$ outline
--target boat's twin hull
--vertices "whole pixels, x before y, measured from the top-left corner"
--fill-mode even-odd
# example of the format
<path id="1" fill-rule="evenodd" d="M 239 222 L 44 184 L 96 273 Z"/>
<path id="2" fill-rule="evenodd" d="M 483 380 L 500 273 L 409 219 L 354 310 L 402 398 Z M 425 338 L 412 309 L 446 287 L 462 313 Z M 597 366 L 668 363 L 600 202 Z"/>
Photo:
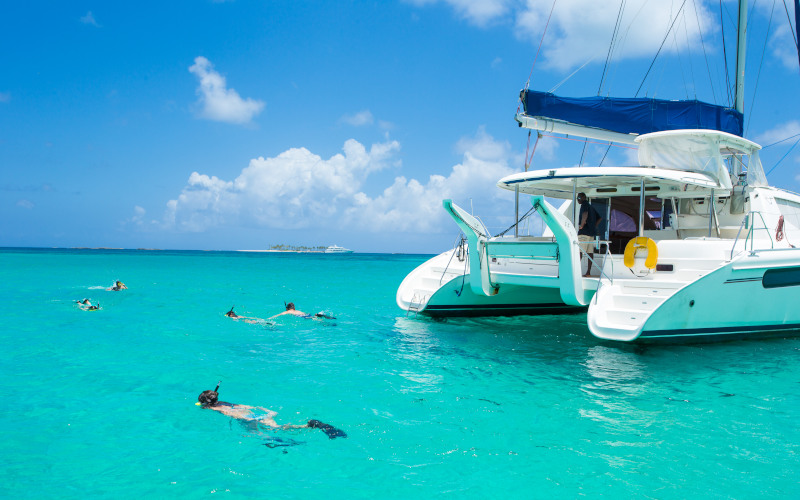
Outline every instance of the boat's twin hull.
<path id="1" fill-rule="evenodd" d="M 524 286 L 506 285 L 501 287 L 496 295 L 489 296 L 474 293 L 469 286 L 463 286 L 464 278 L 454 278 L 431 296 L 423 312 L 427 315 L 435 317 L 462 316 L 502 316 L 556 314 L 571 313 L 585 311 L 585 307 L 568 306 L 561 299 L 559 289 Z"/>
<path id="2" fill-rule="evenodd" d="M 619 283 L 600 290 L 588 310 L 588 325 L 593 334 L 602 339 L 644 343 L 663 342 L 702 342 L 730 340 L 760 336 L 787 336 L 800 334 L 800 309 L 797 305 L 800 294 L 800 249 L 784 249 L 745 254 L 679 289 L 650 313 L 639 329 L 609 328 L 602 318 L 612 294 L 619 294 Z"/>

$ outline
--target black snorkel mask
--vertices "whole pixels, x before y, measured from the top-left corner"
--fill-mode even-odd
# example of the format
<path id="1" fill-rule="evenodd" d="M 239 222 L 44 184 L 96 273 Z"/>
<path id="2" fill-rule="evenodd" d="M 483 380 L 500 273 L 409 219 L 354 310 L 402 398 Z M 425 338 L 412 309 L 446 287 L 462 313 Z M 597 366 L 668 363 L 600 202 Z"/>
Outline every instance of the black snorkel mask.
<path id="1" fill-rule="evenodd" d="M 206 408 L 208 408 L 213 405 L 218 401 L 218 390 L 220 386 L 221 382 L 221 379 L 217 384 L 213 392 L 213 393 L 217 394 L 217 399 L 213 402 L 206 401 L 204 402 L 199 401 L 195 403 L 196 406 L 200 406 L 205 409 Z M 201 397 L 206 393 L 210 391 L 204 391 L 204 392 L 201 396 Z"/>

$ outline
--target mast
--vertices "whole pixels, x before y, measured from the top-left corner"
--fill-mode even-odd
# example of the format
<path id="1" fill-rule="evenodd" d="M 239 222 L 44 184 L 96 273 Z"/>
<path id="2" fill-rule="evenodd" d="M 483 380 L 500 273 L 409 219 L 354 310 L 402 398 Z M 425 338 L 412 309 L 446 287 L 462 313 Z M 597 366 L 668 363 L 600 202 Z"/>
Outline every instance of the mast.
<path id="1" fill-rule="evenodd" d="M 735 93 L 735 109 L 742 114 L 744 111 L 744 78 L 745 66 L 746 44 L 746 31 L 747 23 L 746 0 L 739 0 L 739 4 L 737 36 L 736 84 Z"/>

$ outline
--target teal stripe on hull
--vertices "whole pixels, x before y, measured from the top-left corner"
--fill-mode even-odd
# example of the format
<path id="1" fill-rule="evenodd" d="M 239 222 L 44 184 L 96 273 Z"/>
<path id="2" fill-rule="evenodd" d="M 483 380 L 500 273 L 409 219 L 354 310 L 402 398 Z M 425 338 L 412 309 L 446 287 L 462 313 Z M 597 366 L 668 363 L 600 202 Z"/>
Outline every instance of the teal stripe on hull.
<path id="1" fill-rule="evenodd" d="M 581 307 L 569 306 L 562 303 L 551 303 L 547 304 L 509 304 L 505 305 L 499 304 L 461 305 L 429 305 L 421 312 L 430 316 L 441 317 L 452 316 L 450 317 L 463 316 L 496 316 L 521 315 L 570 314 L 585 311 L 587 307 Z"/>
<path id="2" fill-rule="evenodd" d="M 716 342 L 758 337 L 796 336 L 800 335 L 800 323 L 794 324 L 760 325 L 726 327 L 664 330 L 656 330 L 643 332 L 635 341 L 641 343 L 690 342 Z"/>

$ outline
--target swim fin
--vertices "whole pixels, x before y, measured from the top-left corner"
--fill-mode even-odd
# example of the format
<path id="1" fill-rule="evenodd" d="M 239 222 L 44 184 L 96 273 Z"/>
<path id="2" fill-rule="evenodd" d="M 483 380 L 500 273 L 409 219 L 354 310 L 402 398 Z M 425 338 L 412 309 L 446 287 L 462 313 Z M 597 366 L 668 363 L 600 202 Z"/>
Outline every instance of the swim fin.
<path id="1" fill-rule="evenodd" d="M 312 419 L 308 421 L 308 427 L 313 428 L 317 428 L 323 431 L 330 439 L 334 439 L 338 437 L 346 438 L 347 434 L 343 431 L 321 421 Z"/>

